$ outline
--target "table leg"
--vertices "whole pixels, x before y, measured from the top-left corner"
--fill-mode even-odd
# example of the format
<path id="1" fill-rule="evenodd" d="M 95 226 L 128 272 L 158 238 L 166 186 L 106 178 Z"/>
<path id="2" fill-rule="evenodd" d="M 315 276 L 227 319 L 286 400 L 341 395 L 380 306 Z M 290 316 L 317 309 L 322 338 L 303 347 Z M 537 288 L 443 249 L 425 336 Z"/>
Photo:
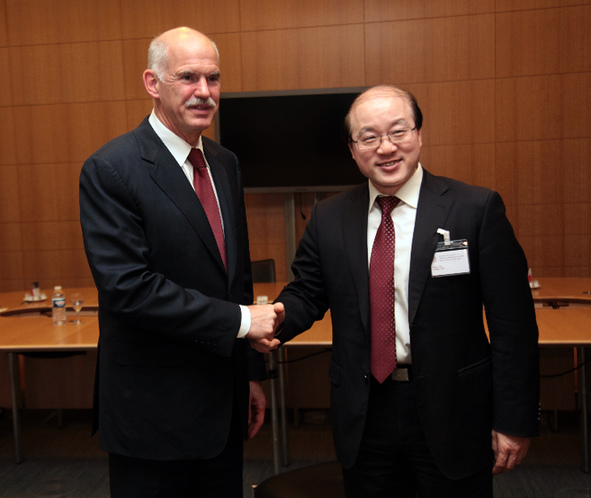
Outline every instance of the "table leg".
<path id="1" fill-rule="evenodd" d="M 269 372 L 270 383 L 271 405 L 272 440 L 273 444 L 273 454 L 274 470 L 275 474 L 278 474 L 280 469 L 279 460 L 279 422 L 278 411 L 277 388 L 277 379 L 278 375 L 277 360 L 277 350 L 269 352 Z"/>
<path id="2" fill-rule="evenodd" d="M 282 462 L 283 466 L 289 466 L 291 462 L 290 459 L 289 449 L 287 416 L 286 395 L 286 380 L 285 376 L 286 354 L 286 349 L 282 346 L 279 350 L 279 358 L 280 358 L 278 367 L 279 377 L 280 400 L 281 416 L 281 424 L 282 450 Z"/>
<path id="3" fill-rule="evenodd" d="M 15 449 L 15 463 L 21 463 L 24 459 L 21 447 L 21 435 L 19 406 L 20 400 L 19 392 L 20 380 L 20 376 L 18 360 L 18 353 L 8 352 L 8 357 L 10 373 L 12 410 L 13 426 L 13 434 Z"/>
<path id="4" fill-rule="evenodd" d="M 588 421 L 588 399 L 587 386 L 586 367 L 585 363 L 586 359 L 586 352 L 585 347 L 582 346 L 578 348 L 578 364 L 580 365 L 579 372 L 579 388 L 581 408 L 581 418 L 580 422 L 581 428 L 581 470 L 586 473 L 589 473 L 590 469 L 589 460 L 589 444 Z"/>

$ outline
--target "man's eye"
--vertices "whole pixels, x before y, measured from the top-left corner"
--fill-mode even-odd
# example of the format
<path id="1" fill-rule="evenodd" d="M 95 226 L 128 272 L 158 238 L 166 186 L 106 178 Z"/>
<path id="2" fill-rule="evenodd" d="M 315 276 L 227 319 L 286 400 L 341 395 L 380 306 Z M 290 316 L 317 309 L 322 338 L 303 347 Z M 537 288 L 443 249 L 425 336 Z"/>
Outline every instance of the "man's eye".
<path id="1" fill-rule="evenodd" d="M 369 135 L 361 138 L 360 141 L 364 144 L 370 144 L 374 143 L 377 139 L 377 137 L 373 135 Z"/>
<path id="2" fill-rule="evenodd" d="M 395 138 L 401 137 L 405 135 L 407 131 L 406 129 L 398 129 L 390 132 L 390 135 Z"/>

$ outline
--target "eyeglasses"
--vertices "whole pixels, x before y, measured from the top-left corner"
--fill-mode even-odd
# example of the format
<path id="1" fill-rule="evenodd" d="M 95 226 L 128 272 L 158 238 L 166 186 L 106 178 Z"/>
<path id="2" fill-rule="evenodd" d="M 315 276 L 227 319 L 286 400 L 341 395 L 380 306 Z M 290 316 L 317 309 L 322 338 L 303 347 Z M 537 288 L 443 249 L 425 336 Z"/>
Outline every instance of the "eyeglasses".
<path id="1" fill-rule="evenodd" d="M 406 128 L 408 127 L 394 129 L 386 134 L 379 135 L 368 133 L 361 136 L 357 141 L 352 140 L 360 150 L 375 150 L 379 148 L 382 142 L 382 137 L 387 136 L 391 143 L 395 145 L 406 143 L 412 140 L 413 136 L 413 131 L 416 130 L 416 126 L 412 128 Z"/>

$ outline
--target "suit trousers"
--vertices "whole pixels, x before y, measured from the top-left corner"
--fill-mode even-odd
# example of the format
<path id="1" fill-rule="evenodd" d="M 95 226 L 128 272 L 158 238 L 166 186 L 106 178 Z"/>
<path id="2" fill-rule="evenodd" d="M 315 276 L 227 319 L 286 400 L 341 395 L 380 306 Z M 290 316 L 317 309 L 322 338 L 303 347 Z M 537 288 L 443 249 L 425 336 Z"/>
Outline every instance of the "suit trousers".
<path id="1" fill-rule="evenodd" d="M 395 381 L 389 378 L 381 385 L 372 377 L 366 424 L 358 456 L 354 465 L 349 469 L 343 469 L 346 498 L 435 498 L 492 498 L 492 466 L 464 479 L 452 480 L 446 477 L 439 471 L 429 449 L 420 423 L 413 381 Z"/>
<path id="2" fill-rule="evenodd" d="M 128 457 L 109 453 L 109 471 L 111 498 L 242 498 L 243 443 L 239 421 L 235 409 L 227 444 L 220 454 L 210 459 L 198 460 L 148 460 Z"/>

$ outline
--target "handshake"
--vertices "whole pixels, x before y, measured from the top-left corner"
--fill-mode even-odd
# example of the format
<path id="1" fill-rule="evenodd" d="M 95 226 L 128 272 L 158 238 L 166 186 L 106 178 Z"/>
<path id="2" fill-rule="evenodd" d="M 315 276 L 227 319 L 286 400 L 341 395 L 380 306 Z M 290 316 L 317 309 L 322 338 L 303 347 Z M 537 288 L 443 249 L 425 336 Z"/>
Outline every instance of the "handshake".
<path id="1" fill-rule="evenodd" d="M 262 353 L 268 353 L 276 348 L 280 345 L 280 341 L 275 337 L 278 330 L 283 323 L 285 316 L 284 304 L 278 303 L 263 305 L 254 305 L 248 306 L 251 314 L 251 324 L 250 329 L 246 336 L 250 341 L 253 348 Z"/>

